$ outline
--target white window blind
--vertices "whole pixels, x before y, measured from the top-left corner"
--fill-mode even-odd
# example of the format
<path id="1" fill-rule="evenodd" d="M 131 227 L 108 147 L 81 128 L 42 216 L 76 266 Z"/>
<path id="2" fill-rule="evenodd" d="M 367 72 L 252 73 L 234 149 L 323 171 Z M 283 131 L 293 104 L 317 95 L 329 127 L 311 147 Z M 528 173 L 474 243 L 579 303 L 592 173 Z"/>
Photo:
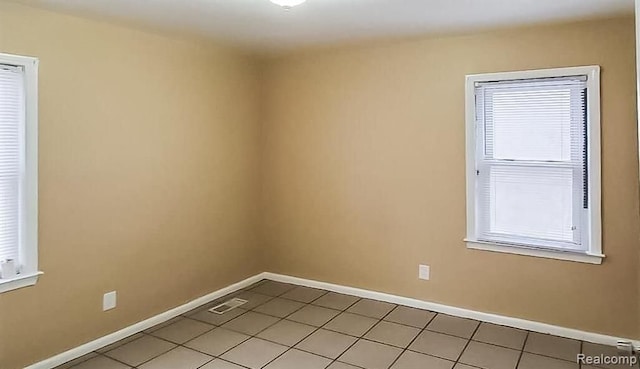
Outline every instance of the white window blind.
<path id="1" fill-rule="evenodd" d="M 0 260 L 15 259 L 19 261 L 23 222 L 22 211 L 22 190 L 24 178 L 24 157 L 25 95 L 25 77 L 23 68 L 0 64 Z"/>
<path id="2" fill-rule="evenodd" d="M 588 238 L 583 235 L 587 227 L 584 222 L 588 220 L 587 139 L 587 76 L 528 79 L 475 83 L 476 151 L 476 236 L 477 240 L 529 246 L 588 251 Z"/>

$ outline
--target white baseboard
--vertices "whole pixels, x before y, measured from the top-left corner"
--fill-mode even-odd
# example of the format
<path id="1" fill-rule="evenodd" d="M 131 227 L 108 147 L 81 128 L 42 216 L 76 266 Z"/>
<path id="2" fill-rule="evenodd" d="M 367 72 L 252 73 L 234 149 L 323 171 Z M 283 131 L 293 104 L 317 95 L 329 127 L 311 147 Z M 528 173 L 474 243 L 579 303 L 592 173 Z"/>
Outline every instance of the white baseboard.
<path id="1" fill-rule="evenodd" d="M 640 347 L 640 341 L 578 330 L 549 324 L 471 310 L 389 294 L 351 287 L 272 273 L 263 273 L 263 278 L 281 282 L 322 289 L 344 294 L 418 308 L 459 317 L 467 318 L 525 330 L 595 343 L 611 346 L 615 346 L 619 340 L 631 341 L 635 347 Z"/>
<path id="2" fill-rule="evenodd" d="M 187 303 L 145 320 L 72 349 L 27 367 L 24 369 L 51 369 L 55 367 L 97 350 L 120 340 L 164 322 L 233 292 L 237 291 L 265 278 L 265 273 L 261 273 L 191 301 Z"/>
<path id="3" fill-rule="evenodd" d="M 235 291 L 246 287 L 263 279 L 322 289 L 334 292 L 428 310 L 449 315 L 467 318 L 547 334 L 611 346 L 615 346 L 618 340 L 631 341 L 635 347 L 640 347 L 640 341 L 594 333 L 542 323 L 466 309 L 394 295 L 357 288 L 266 272 L 264 272 L 201 297 L 175 308 L 115 332 L 27 367 L 26 369 L 51 369 L 137 333 L 143 331 Z"/>

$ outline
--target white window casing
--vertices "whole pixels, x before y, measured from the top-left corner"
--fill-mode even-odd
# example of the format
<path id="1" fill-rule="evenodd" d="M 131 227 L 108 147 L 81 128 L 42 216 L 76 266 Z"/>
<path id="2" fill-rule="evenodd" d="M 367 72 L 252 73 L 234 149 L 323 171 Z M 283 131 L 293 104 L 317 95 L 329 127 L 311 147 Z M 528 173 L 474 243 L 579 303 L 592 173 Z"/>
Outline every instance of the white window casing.
<path id="1" fill-rule="evenodd" d="M 16 267 L 17 274 L 9 278 L 0 278 L 0 293 L 28 286 L 34 285 L 41 273 L 38 268 L 38 93 L 38 60 L 34 58 L 0 53 L 0 262 L 12 259 Z"/>
<path id="2" fill-rule="evenodd" d="M 587 66 L 514 72 L 468 75 L 466 82 L 467 238 L 467 248 L 599 264 L 604 257 L 601 247 L 600 110 L 600 67 Z"/>

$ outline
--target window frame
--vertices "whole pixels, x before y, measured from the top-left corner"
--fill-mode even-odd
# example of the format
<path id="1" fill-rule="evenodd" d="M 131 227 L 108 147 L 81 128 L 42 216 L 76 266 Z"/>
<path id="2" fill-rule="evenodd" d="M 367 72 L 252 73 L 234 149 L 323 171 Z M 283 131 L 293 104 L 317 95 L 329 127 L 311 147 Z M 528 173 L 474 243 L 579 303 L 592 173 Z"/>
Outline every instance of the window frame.
<path id="1" fill-rule="evenodd" d="M 39 60 L 34 57 L 23 56 L 0 53 L 0 64 L 10 65 L 23 68 L 25 80 L 25 96 L 24 167 L 24 176 L 21 186 L 21 195 L 23 203 L 21 207 L 23 228 L 21 232 L 23 239 L 19 247 L 19 254 L 18 265 L 20 272 L 16 277 L 9 279 L 0 279 L 0 293 L 34 285 L 42 273 L 38 268 L 38 76 Z"/>
<path id="2" fill-rule="evenodd" d="M 600 66 L 589 66 L 571 67 L 466 75 L 466 82 L 466 185 L 467 235 L 464 240 L 468 248 L 472 249 L 563 260 L 596 264 L 601 264 L 604 257 L 602 253 L 601 226 L 601 164 L 600 131 Z M 587 76 L 587 139 L 588 147 L 587 154 L 589 214 L 585 232 L 589 247 L 588 251 L 559 249 L 550 245 L 546 247 L 504 242 L 483 241 L 478 239 L 476 225 L 477 215 L 478 185 L 477 176 L 477 135 L 479 128 L 476 122 L 476 98 L 475 89 L 476 83 L 487 82 L 532 79 L 566 77 L 572 76 Z"/>

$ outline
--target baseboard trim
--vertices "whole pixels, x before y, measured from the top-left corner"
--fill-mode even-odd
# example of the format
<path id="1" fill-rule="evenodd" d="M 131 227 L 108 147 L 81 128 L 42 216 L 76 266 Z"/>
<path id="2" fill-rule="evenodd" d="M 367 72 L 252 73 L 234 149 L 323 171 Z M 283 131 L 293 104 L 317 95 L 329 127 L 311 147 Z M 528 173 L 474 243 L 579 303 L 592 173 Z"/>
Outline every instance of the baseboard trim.
<path id="1" fill-rule="evenodd" d="M 477 320 L 552 335 L 612 346 L 616 345 L 619 340 L 631 341 L 635 347 L 640 347 L 640 341 L 572 329 L 549 324 L 466 309 L 374 291 L 307 279 L 268 272 L 263 272 L 194 300 L 135 324 L 29 366 L 24 369 L 51 369 L 82 356 L 171 319 L 228 294 L 246 287 L 263 279 L 322 289 L 334 292 L 428 310 L 449 315 Z"/>
<path id="2" fill-rule="evenodd" d="M 195 299 L 187 303 L 117 331 L 57 355 L 34 364 L 27 367 L 24 369 L 51 369 L 89 353 L 95 351 L 120 340 L 150 328 L 187 312 L 200 306 L 204 305 L 221 297 L 246 287 L 265 278 L 265 273 L 261 273 L 201 297 Z"/>
<path id="3" fill-rule="evenodd" d="M 467 318 L 530 331 L 601 344 L 615 346 L 619 340 L 632 341 L 635 347 L 640 347 L 640 341 L 584 331 L 538 322 L 466 309 L 384 293 L 307 279 L 267 272 L 263 274 L 263 278 L 280 282 L 327 290 L 334 292 L 350 295 L 428 310 L 459 317 Z"/>

